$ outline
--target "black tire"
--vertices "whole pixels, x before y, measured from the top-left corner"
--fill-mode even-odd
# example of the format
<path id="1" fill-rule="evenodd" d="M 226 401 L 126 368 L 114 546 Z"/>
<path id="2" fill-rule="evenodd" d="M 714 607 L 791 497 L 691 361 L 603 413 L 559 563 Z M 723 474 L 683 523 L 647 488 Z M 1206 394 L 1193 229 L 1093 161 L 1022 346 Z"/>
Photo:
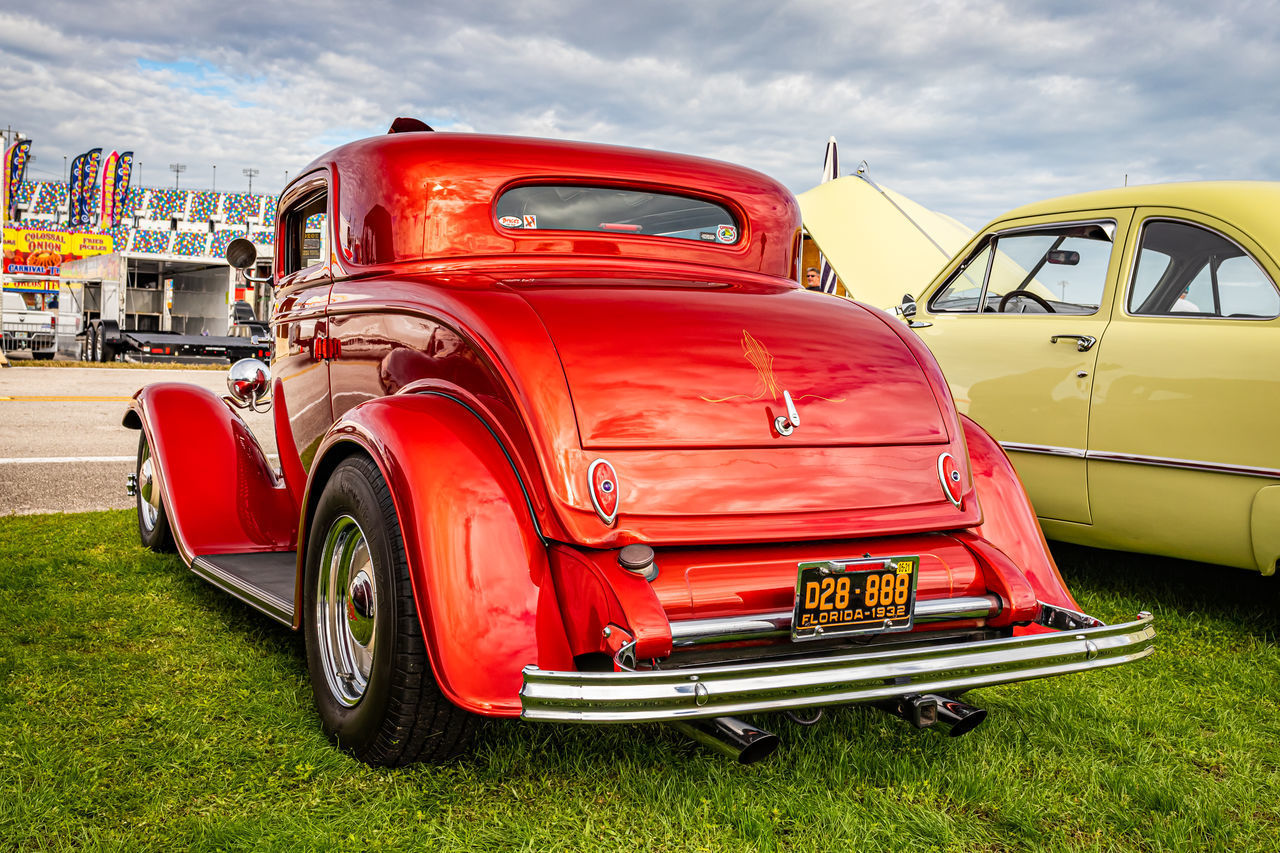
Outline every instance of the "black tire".
<path id="1" fill-rule="evenodd" d="M 413 597 L 401 532 L 389 489 L 371 459 L 355 455 L 338 464 L 321 493 L 309 533 L 303 596 L 303 617 L 307 657 L 315 703 L 325 731 L 340 748 L 367 764 L 398 767 L 419 760 L 440 761 L 455 757 L 467 749 L 480 718 L 453 705 L 439 690 L 430 666 Z"/>
<path id="2" fill-rule="evenodd" d="M 155 552 L 164 553 L 174 552 L 176 548 L 158 480 L 154 477 L 155 471 L 145 431 L 139 430 L 139 444 L 135 474 L 137 479 L 136 498 L 137 521 L 140 539 L 143 545 Z"/>
<path id="3" fill-rule="evenodd" d="M 96 362 L 100 360 L 100 353 L 98 331 L 98 326 L 91 326 L 87 334 L 87 360 L 90 362 Z"/>

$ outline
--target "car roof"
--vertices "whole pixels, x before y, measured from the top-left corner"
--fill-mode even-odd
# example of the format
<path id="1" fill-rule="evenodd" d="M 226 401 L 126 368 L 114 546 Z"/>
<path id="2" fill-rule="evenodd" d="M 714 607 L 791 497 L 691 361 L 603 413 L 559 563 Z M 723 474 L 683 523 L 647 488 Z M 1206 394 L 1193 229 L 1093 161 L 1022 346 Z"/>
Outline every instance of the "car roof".
<path id="1" fill-rule="evenodd" d="M 800 226 L 799 208 L 791 192 L 774 179 L 748 168 L 709 159 L 652 150 L 581 142 L 446 132 L 391 133 L 349 143 L 320 156 L 301 172 L 281 196 L 283 209 L 294 186 L 302 185 L 315 170 L 323 168 L 336 172 L 336 215 L 343 225 L 337 236 L 344 249 L 349 234 L 361 241 L 372 259 L 342 258 L 357 265 L 464 256 L 546 253 L 562 255 L 597 254 L 684 260 L 789 277 Z M 742 219 L 741 240 L 731 246 L 611 234 L 531 231 L 525 234 L 498 229 L 493 212 L 495 198 L 508 187 L 524 183 L 582 184 L 667 191 L 722 203 Z"/>
<path id="2" fill-rule="evenodd" d="M 1113 188 L 1053 198 L 1016 208 L 993 220 L 984 231 L 1006 220 L 1069 212 L 1138 207 L 1160 207 L 1204 212 L 1244 230 L 1264 244 L 1280 248 L 1280 224 L 1275 212 L 1280 209 L 1280 182 L 1248 181 L 1216 181 L 1212 182 L 1177 182 Z"/>

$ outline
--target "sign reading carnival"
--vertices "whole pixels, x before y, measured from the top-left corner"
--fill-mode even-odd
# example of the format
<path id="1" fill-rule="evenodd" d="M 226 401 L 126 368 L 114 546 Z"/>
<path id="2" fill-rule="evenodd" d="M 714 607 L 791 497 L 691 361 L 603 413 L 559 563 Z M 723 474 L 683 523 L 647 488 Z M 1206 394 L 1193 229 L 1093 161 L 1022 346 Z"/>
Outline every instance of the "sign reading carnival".
<path id="1" fill-rule="evenodd" d="M 87 256 L 110 253 L 115 249 L 112 235 L 86 232 L 74 233 L 19 226 L 15 227 L 5 226 L 3 237 L 3 274 L 10 275 L 57 277 L 62 263 Z"/>

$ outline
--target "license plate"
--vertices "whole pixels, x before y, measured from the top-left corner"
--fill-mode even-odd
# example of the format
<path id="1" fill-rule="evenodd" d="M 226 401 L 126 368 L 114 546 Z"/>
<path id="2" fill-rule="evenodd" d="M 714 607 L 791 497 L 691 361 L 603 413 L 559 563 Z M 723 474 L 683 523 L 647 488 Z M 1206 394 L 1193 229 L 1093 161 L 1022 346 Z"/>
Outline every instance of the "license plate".
<path id="1" fill-rule="evenodd" d="M 918 555 L 884 558 L 799 563 L 792 627 L 792 640 L 805 640 L 853 634 L 905 631 L 911 629 L 919 565 Z"/>

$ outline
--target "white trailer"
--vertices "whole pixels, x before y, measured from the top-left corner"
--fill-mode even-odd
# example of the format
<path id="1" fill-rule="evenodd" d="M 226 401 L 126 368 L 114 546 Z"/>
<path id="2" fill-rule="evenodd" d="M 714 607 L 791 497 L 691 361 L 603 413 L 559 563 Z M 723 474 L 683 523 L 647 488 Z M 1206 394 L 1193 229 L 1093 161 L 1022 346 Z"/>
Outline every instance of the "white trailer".
<path id="1" fill-rule="evenodd" d="M 219 362 L 244 357 L 270 357 L 269 346 L 256 345 L 249 339 L 229 335 L 233 324 L 252 316 L 252 310 L 234 300 L 237 272 L 221 259 L 176 260 L 135 253 L 117 252 L 68 261 L 61 266 L 58 327 L 58 351 L 86 360 L 107 361 L 116 359 L 197 362 Z"/>

